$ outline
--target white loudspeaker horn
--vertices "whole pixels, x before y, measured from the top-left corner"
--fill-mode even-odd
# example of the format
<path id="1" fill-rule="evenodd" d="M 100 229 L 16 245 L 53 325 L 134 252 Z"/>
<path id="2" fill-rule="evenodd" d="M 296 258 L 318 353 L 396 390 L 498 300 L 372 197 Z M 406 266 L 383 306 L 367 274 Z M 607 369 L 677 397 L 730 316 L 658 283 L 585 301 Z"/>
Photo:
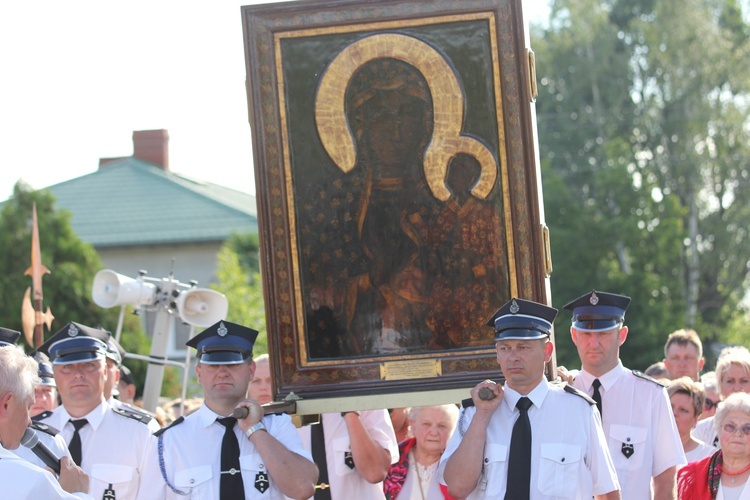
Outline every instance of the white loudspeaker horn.
<path id="1" fill-rule="evenodd" d="M 177 307 L 180 318 L 186 323 L 200 327 L 208 327 L 221 320 L 225 319 L 228 311 L 228 301 L 224 295 L 214 290 L 203 288 L 193 288 L 181 293 L 176 300 Z"/>
<path id="2" fill-rule="evenodd" d="M 92 297 L 95 303 L 101 307 L 108 308 L 116 306 L 127 305 L 138 306 L 152 304 L 156 293 L 156 286 L 153 284 L 127 277 L 108 269 L 98 271 L 95 276 L 92 287 Z"/>

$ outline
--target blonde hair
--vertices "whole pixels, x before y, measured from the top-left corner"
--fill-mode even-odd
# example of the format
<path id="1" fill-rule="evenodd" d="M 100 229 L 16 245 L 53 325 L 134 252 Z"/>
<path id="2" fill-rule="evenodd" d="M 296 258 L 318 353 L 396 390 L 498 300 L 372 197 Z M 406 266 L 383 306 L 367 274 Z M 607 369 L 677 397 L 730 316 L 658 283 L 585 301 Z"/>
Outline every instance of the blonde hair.
<path id="1" fill-rule="evenodd" d="M 667 391 L 670 398 L 675 394 L 684 394 L 690 397 L 694 412 L 694 416 L 698 417 L 702 413 L 705 400 L 705 391 L 701 383 L 693 381 L 690 377 L 684 376 L 670 382 L 667 388 Z"/>

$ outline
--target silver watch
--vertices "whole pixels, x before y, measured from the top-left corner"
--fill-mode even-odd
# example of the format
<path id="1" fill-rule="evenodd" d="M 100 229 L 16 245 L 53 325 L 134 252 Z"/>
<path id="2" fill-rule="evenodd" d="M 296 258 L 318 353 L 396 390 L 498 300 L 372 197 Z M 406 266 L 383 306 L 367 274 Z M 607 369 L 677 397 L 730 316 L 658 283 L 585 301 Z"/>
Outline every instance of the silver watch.
<path id="1" fill-rule="evenodd" d="M 244 432 L 247 438 L 249 439 L 252 434 L 257 431 L 266 431 L 266 429 L 263 423 L 261 422 L 257 422 L 257 423 L 248 428 L 245 432 Z"/>

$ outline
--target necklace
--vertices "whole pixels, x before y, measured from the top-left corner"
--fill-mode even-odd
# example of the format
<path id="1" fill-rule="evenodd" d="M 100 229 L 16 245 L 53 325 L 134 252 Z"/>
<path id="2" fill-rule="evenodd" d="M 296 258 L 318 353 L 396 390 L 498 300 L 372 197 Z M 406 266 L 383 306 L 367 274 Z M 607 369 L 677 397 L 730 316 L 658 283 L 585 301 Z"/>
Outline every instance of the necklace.
<path id="1" fill-rule="evenodd" d="M 722 469 L 722 475 L 725 474 L 729 476 L 729 482 L 733 485 L 736 481 L 736 477 L 734 476 L 738 476 L 750 470 L 750 464 L 747 465 L 747 466 L 740 470 L 736 472 L 732 472 L 726 469 Z"/>
<path id="2" fill-rule="evenodd" d="M 426 499 L 425 489 L 429 489 L 429 485 L 433 474 L 437 467 L 438 462 L 425 466 L 419 464 L 413 451 L 410 451 L 410 456 L 411 460 L 410 462 L 417 474 L 417 482 L 419 486 L 420 493 L 422 500 Z"/>

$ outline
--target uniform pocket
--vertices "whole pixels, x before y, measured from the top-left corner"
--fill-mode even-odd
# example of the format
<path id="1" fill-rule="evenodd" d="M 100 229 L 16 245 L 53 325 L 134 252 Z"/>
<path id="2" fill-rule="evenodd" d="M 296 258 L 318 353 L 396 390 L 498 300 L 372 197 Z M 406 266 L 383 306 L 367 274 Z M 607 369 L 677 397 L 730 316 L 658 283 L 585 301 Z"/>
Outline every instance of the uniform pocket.
<path id="1" fill-rule="evenodd" d="M 610 450 L 616 469 L 630 470 L 640 468 L 643 463 L 643 458 L 646 453 L 646 444 L 648 433 L 647 428 L 621 425 L 611 425 L 609 433 Z"/>
<path id="2" fill-rule="evenodd" d="M 480 478 L 480 482 L 476 490 L 497 493 L 506 481 L 507 477 L 507 464 L 509 449 L 508 445 L 492 444 L 486 444 L 483 462 L 483 474 Z"/>
<path id="3" fill-rule="evenodd" d="M 558 443 L 542 443 L 540 448 L 541 456 L 538 478 L 539 489 L 543 494 L 569 498 L 573 497 L 576 490 L 578 478 L 578 471 L 582 457 L 582 448 L 577 445 Z"/>
<path id="4" fill-rule="evenodd" d="M 91 470 L 90 477 L 90 490 L 96 498 L 100 491 L 105 492 L 109 490 L 113 491 L 116 498 L 135 497 L 138 487 L 139 482 L 135 468 L 129 466 L 113 464 L 94 464 Z"/>

